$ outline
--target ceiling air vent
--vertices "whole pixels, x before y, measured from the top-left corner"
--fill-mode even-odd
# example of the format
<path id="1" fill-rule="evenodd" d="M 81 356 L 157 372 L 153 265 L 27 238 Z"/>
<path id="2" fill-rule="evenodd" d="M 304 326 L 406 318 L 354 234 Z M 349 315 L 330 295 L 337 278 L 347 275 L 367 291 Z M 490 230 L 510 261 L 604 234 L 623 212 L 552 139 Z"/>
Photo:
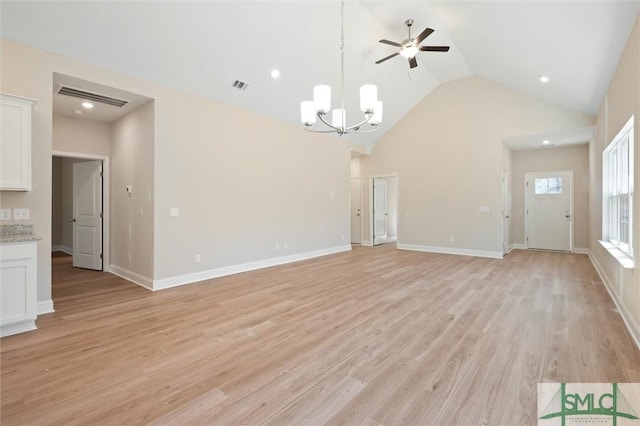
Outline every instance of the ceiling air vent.
<path id="1" fill-rule="evenodd" d="M 100 94 L 88 92 L 83 90 L 64 85 L 60 85 L 57 91 L 58 94 L 75 97 L 78 98 L 106 104 L 118 107 L 122 107 L 130 101 L 115 98 L 107 96 Z"/>
<path id="2" fill-rule="evenodd" d="M 247 89 L 248 85 L 248 83 L 239 80 L 235 80 L 234 84 L 233 82 L 233 87 L 243 91 Z"/>

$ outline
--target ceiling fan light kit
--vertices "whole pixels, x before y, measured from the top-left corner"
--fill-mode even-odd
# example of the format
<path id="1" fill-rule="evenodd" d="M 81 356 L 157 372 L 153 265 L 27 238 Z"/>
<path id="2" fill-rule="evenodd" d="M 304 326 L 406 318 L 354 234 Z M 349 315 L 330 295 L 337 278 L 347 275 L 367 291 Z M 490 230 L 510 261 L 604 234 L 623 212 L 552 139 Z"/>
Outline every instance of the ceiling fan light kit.
<path id="1" fill-rule="evenodd" d="M 402 56 L 408 60 L 410 68 L 414 68 L 418 66 L 415 56 L 419 51 L 448 52 L 450 47 L 448 46 L 418 46 L 421 42 L 434 32 L 432 28 L 427 28 L 415 38 L 411 38 L 411 28 L 414 22 L 413 19 L 409 19 L 404 22 L 408 29 L 408 38 L 401 43 L 391 41 L 385 39 L 379 40 L 380 43 L 387 44 L 396 47 L 400 47 L 399 51 L 377 61 L 374 63 L 379 64 L 398 55 Z"/>
<path id="2" fill-rule="evenodd" d="M 316 85 L 313 90 L 313 101 L 301 101 L 301 121 L 307 131 L 322 133 L 336 133 L 340 136 L 350 132 L 374 132 L 382 120 L 382 102 L 377 99 L 377 86 L 372 84 L 366 84 L 360 87 L 360 107 L 365 119 L 354 125 L 348 127 L 346 120 L 346 112 L 344 106 L 344 0 L 341 0 L 341 43 L 340 47 L 341 63 L 341 107 L 331 110 L 331 88 L 327 85 Z M 322 130 L 311 129 L 318 119 L 330 129 Z M 324 117 L 331 111 L 331 123 Z"/>

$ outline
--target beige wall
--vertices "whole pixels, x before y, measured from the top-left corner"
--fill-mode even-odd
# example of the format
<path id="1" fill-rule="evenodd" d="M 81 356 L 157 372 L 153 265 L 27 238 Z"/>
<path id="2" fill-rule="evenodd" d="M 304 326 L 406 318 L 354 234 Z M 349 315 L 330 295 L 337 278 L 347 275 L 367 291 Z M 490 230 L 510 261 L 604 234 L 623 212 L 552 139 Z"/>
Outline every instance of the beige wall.
<path id="1" fill-rule="evenodd" d="M 349 244 L 350 230 L 350 156 L 348 142 L 343 138 L 305 132 L 301 127 L 282 124 L 251 113 L 173 92 L 162 99 L 156 98 L 156 188 L 155 277 L 160 279 L 205 270 L 332 248 Z M 180 209 L 180 217 L 169 217 L 169 211 L 173 206 Z M 201 264 L 195 263 L 195 254 L 201 254 Z"/>
<path id="2" fill-rule="evenodd" d="M 574 146 L 521 151 L 514 151 L 512 157 L 512 217 L 512 226 L 513 244 L 525 244 L 525 215 L 524 174 L 529 172 L 548 171 L 558 171 L 571 170 L 575 173 L 573 177 L 574 215 L 574 247 L 585 249 L 589 248 L 589 199 L 588 182 L 589 148 L 588 144 Z"/>
<path id="3" fill-rule="evenodd" d="M 502 252 L 502 208 L 501 185 L 502 171 L 508 163 L 502 140 L 509 137 L 534 134 L 561 129 L 593 125 L 593 117 L 534 98 L 495 82 L 478 77 L 469 77 L 441 85 L 422 101 L 379 140 L 371 157 L 361 158 L 361 173 L 366 178 L 371 175 L 399 173 L 399 244 L 421 249 L 449 249 L 499 257 Z M 364 212 L 369 211 L 368 193 L 364 192 Z M 479 212 L 480 205 L 490 207 L 488 214 Z M 368 217 L 365 213 L 363 230 L 369 229 Z"/>
<path id="4" fill-rule="evenodd" d="M 63 243 L 63 201 L 62 197 L 63 193 L 63 165 L 62 158 L 58 157 L 53 157 L 52 160 L 52 233 L 51 242 L 52 246 L 61 246 Z"/>
<path id="5" fill-rule="evenodd" d="M 640 120 L 640 21 L 637 20 L 597 116 L 597 128 L 596 133 L 590 144 L 590 247 L 593 257 L 605 279 L 606 283 L 620 306 L 623 315 L 635 334 L 636 342 L 640 342 L 640 275 L 636 274 L 634 269 L 624 269 L 597 241 L 602 238 L 602 154 L 604 150 L 631 116 L 635 114 L 635 156 L 634 161 L 635 173 L 634 188 L 640 188 L 640 132 L 637 127 Z M 633 246 L 637 258 L 640 246 L 640 207 L 640 197 L 634 197 L 633 210 Z M 639 262 L 636 258 L 636 269 Z"/>
<path id="6" fill-rule="evenodd" d="M 111 124 L 98 121 L 65 116 L 65 115 L 54 113 L 52 123 L 53 123 L 52 146 L 54 151 L 73 153 L 91 154 L 109 157 L 111 153 Z"/>
<path id="7" fill-rule="evenodd" d="M 112 132 L 111 209 L 111 265 L 126 273 L 131 273 L 149 280 L 153 280 L 154 224 L 154 199 L 153 195 L 154 151 L 154 102 L 152 101 L 135 110 L 113 123 Z M 132 186 L 133 190 L 132 194 L 128 194 L 126 190 L 127 186 Z"/>
<path id="8" fill-rule="evenodd" d="M 349 147 L 347 139 L 305 132 L 301 127 L 274 121 L 243 110 L 171 90 L 150 82 L 129 77 L 41 50 L 3 39 L 1 53 L 2 67 L 0 90 L 38 99 L 33 116 L 33 192 L 2 194 L 2 207 L 29 207 L 35 230 L 44 237 L 38 244 L 38 301 L 51 299 L 51 239 L 52 113 L 53 73 L 57 72 L 153 98 L 153 148 L 139 146 L 135 165 L 140 175 L 123 177 L 129 180 L 136 179 L 134 196 L 147 197 L 151 188 L 151 209 L 144 208 L 142 219 L 130 217 L 132 228 L 141 219 L 142 228 L 132 229 L 132 240 L 125 243 L 132 249 L 132 266 L 141 278 L 155 280 L 269 259 L 349 248 Z M 114 192 L 124 188 L 115 188 L 115 171 L 119 170 L 116 158 L 126 151 L 113 147 Z M 169 217 L 170 207 L 180 207 L 180 217 Z M 140 208 L 146 201 L 134 198 L 135 207 Z M 194 255 L 201 254 L 202 262 L 195 264 Z M 71 149 L 60 146 L 56 141 L 56 150 Z M 146 228 L 151 221 L 153 232 Z M 112 256 L 117 251 L 112 244 Z"/>

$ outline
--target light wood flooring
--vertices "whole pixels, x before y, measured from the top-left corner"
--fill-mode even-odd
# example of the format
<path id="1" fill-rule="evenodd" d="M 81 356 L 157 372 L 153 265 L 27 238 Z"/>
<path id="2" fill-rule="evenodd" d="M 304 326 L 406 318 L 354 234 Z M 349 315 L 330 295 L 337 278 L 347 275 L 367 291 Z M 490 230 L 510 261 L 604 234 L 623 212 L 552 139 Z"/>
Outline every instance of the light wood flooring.
<path id="1" fill-rule="evenodd" d="M 389 245 L 374 248 L 358 247 L 349 252 L 151 293 L 111 274 L 73 269 L 65 258 L 55 258 L 53 268 L 55 313 L 39 317 L 37 331 L 1 339 L 1 425 L 90 424 L 306 424 L 503 425 L 536 424 L 536 383 L 541 382 L 640 382 L 640 351 L 636 348 L 598 276 L 585 255 L 515 250 L 503 260 L 400 251 Z"/>

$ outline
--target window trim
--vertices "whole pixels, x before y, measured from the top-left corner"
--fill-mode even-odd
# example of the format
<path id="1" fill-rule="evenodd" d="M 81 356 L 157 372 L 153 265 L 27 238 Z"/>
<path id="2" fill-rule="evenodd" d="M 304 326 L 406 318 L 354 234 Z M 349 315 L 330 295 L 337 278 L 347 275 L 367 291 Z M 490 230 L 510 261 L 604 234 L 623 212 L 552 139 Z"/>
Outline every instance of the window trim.
<path id="1" fill-rule="evenodd" d="M 603 152 L 603 164 L 602 231 L 602 239 L 600 243 L 608 252 L 626 268 L 634 268 L 633 219 L 634 179 L 634 115 L 626 123 Z M 628 167 L 626 177 L 622 176 L 622 147 L 626 142 L 627 160 Z M 628 214 L 626 223 L 620 213 L 620 206 L 624 200 L 628 205 Z M 624 236 L 619 235 L 622 228 L 627 228 Z M 615 202 L 616 209 L 611 202 Z M 621 189 L 626 186 L 626 191 Z M 617 213 L 612 212 L 617 209 Z"/>

